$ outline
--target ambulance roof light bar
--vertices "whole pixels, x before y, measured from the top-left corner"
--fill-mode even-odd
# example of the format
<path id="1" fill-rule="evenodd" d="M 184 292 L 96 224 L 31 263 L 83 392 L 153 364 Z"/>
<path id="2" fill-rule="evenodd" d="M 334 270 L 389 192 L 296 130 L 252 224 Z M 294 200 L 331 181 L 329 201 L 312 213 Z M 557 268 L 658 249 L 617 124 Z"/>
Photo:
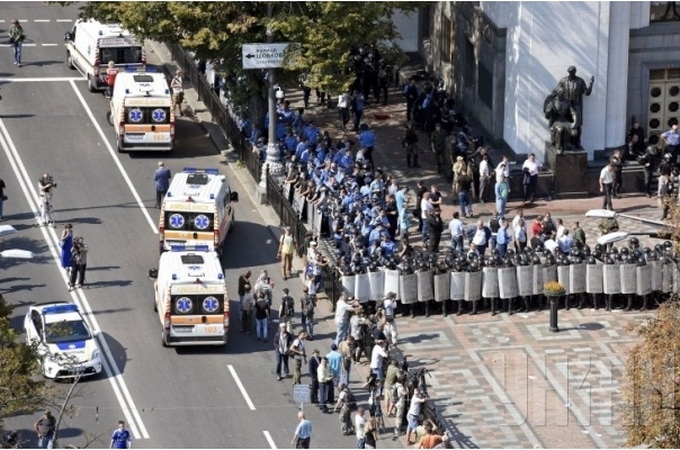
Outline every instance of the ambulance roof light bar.
<path id="1" fill-rule="evenodd" d="M 199 252 L 208 252 L 210 249 L 208 245 L 194 245 L 178 244 L 174 244 L 170 246 L 170 250 L 173 252 L 196 251 Z"/>

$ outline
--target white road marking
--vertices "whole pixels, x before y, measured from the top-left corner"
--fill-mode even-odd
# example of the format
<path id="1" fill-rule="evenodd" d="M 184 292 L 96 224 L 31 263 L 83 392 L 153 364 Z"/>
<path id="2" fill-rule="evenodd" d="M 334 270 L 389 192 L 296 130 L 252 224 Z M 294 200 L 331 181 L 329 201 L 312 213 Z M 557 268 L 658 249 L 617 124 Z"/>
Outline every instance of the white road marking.
<path id="1" fill-rule="evenodd" d="M 253 403 L 243 385 L 233 366 L 228 364 L 228 368 L 237 386 L 241 392 L 251 411 L 256 409 Z"/>
<path id="2" fill-rule="evenodd" d="M 33 22 L 36 23 L 46 23 L 50 22 L 50 19 L 34 19 Z"/>
<path id="3" fill-rule="evenodd" d="M 59 45 L 60 44 L 54 43 L 42 43 L 41 46 L 44 47 L 55 47 Z"/>
<path id="4" fill-rule="evenodd" d="M 271 449 L 277 449 L 277 447 L 270 434 L 268 431 L 263 431 L 263 433 L 270 446 Z"/>
<path id="5" fill-rule="evenodd" d="M 4 77 L 0 79 L 1 83 L 26 82 L 61 82 L 80 81 L 86 79 L 83 77 L 23 77 L 25 78 L 18 77 L 14 78 Z"/>
<path id="6" fill-rule="evenodd" d="M 136 439 L 148 439 L 149 436 L 120 372 L 111 353 L 110 349 L 92 312 L 89 302 L 83 293 L 73 291 L 69 293 L 73 300 L 80 308 L 94 333 L 100 347 L 109 359 L 102 358 L 104 371 L 110 383 L 132 433 Z M 16 148 L 2 119 L 0 119 L 0 143 L 6 154 L 32 212 L 37 219 L 39 215 L 40 198 L 35 190 L 31 186 L 31 180 Z M 60 266 L 60 253 L 58 246 L 60 241 L 54 229 L 50 227 L 40 227 L 41 232 L 58 267 Z M 62 279 L 66 285 L 68 282 L 66 272 L 59 269 Z"/>
<path id="7" fill-rule="evenodd" d="M 90 108 L 77 88 L 73 80 L 71 80 L 70 83 L 93 125 L 97 131 L 119 170 L 147 221 L 155 235 L 159 233 L 159 232 L 147 209 L 120 161 L 115 151 L 109 143 L 103 131 L 96 120 Z"/>
<path id="8" fill-rule="evenodd" d="M 73 19 L 56 19 L 56 22 L 61 23 L 66 22 L 71 23 L 69 22 L 73 22 Z"/>

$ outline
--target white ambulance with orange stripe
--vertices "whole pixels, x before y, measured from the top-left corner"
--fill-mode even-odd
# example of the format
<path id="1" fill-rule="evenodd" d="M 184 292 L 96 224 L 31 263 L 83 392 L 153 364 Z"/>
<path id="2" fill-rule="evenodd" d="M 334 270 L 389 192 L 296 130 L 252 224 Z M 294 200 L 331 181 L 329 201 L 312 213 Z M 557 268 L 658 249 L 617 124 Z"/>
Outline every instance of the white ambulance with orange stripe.
<path id="1" fill-rule="evenodd" d="M 161 325 L 160 339 L 162 346 L 216 345 L 226 345 L 228 340 L 229 322 L 229 301 L 224 272 L 217 254 L 209 250 L 209 246 L 173 246 L 172 250 L 161 255 L 157 272 L 149 274 L 155 276 L 154 289 L 154 309 L 158 314 Z"/>
<path id="2" fill-rule="evenodd" d="M 116 77 L 108 115 L 109 122 L 113 125 L 116 131 L 117 150 L 121 152 L 128 151 L 161 151 L 168 152 L 173 150 L 175 134 L 175 118 L 170 90 L 164 75 L 160 73 L 148 72 L 133 72 L 120 72 Z"/>
<path id="3" fill-rule="evenodd" d="M 75 23 L 71 31 L 65 33 L 65 39 L 67 51 L 66 58 L 66 64 L 71 69 L 77 69 L 87 78 L 89 91 L 93 92 L 105 90 L 107 86 L 107 65 L 112 60 L 119 70 L 133 69 L 138 70 L 145 70 L 146 64 L 146 57 L 142 43 L 118 24 L 104 24 L 92 19 L 87 20 L 79 19 Z"/>
<path id="4" fill-rule="evenodd" d="M 235 211 L 234 204 L 238 199 L 238 194 L 232 190 L 225 175 L 215 168 L 198 169 L 194 168 L 184 168 L 182 172 L 176 173 L 173 177 L 161 206 L 159 226 L 160 252 L 170 250 L 172 246 L 181 245 L 193 246 L 198 245 L 208 245 L 211 251 L 221 252 L 228 232 L 233 228 L 235 221 Z"/>

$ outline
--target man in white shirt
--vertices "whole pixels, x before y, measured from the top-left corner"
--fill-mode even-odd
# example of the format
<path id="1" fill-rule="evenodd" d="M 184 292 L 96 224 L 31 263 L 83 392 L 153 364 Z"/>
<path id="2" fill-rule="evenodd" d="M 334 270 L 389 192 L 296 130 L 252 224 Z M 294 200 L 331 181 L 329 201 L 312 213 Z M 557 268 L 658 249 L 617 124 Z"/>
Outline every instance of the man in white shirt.
<path id="1" fill-rule="evenodd" d="M 370 366 L 371 372 L 376 375 L 377 379 L 381 380 L 384 379 L 383 368 L 383 359 L 388 356 L 386 352 L 383 347 L 384 343 L 382 340 L 377 340 L 372 350 L 371 355 L 371 359 Z"/>
<path id="2" fill-rule="evenodd" d="M 477 250 L 480 255 L 483 255 L 489 243 L 488 241 L 491 233 L 489 227 L 485 227 L 481 219 L 477 223 L 477 227 L 471 243 L 475 244 Z"/>
<path id="3" fill-rule="evenodd" d="M 509 179 L 510 173 L 510 164 L 507 156 L 503 156 L 502 160 L 498 165 L 495 170 L 496 182 L 500 181 L 500 175 L 504 175 L 505 179 Z"/>
<path id="4" fill-rule="evenodd" d="M 531 153 L 522 165 L 523 175 L 524 202 L 526 202 L 534 203 L 535 190 L 540 169 L 541 166 L 535 161 L 535 154 Z"/>
<path id="5" fill-rule="evenodd" d="M 339 96 L 338 101 L 338 111 L 341 124 L 341 129 L 346 132 L 346 126 L 349 121 L 350 117 L 349 112 L 349 108 L 351 100 L 351 95 L 347 92 L 345 92 Z"/>
<path id="6" fill-rule="evenodd" d="M 563 223 L 563 219 L 559 218 L 556 220 L 557 224 L 555 239 L 559 239 L 564 235 L 566 228 Z"/>
<path id="7" fill-rule="evenodd" d="M 428 241 L 429 237 L 429 225 L 428 220 L 431 210 L 435 207 L 429 202 L 430 196 L 430 192 L 425 192 L 422 197 L 420 201 L 420 209 L 421 219 L 423 224 L 422 233 L 422 242 L 424 243 Z"/>
<path id="8" fill-rule="evenodd" d="M 349 327 L 350 317 L 354 310 L 358 305 L 358 303 L 352 299 L 347 299 L 343 296 L 341 296 L 336 303 L 335 322 L 337 332 L 335 341 L 336 345 L 345 340 L 349 331 Z"/>
<path id="9" fill-rule="evenodd" d="M 354 422 L 357 441 L 357 448 L 361 449 L 365 448 L 366 440 L 364 429 L 366 422 L 365 418 L 363 417 L 364 413 L 364 407 L 359 407 L 355 415 L 355 422 Z"/>
<path id="10" fill-rule="evenodd" d="M 612 200 L 613 190 L 612 192 L 615 175 L 614 168 L 612 164 L 610 163 L 603 168 L 600 173 L 599 181 L 600 191 L 604 195 L 602 208 L 604 209 L 613 210 Z"/>
<path id="11" fill-rule="evenodd" d="M 489 159 L 488 154 L 484 154 L 480 162 L 479 167 L 479 202 L 484 203 L 486 199 L 486 193 L 488 189 L 490 182 L 490 177 L 491 175 L 490 170 Z"/>
<path id="12" fill-rule="evenodd" d="M 407 426 L 406 439 L 408 445 L 412 445 L 411 438 L 411 434 L 414 433 L 418 425 L 418 419 L 420 412 L 422 406 L 426 400 L 424 395 L 420 391 L 419 389 L 416 389 L 412 398 L 409 409 L 407 413 Z"/>
<path id="13" fill-rule="evenodd" d="M 453 214 L 453 218 L 450 222 L 448 227 L 451 238 L 451 249 L 454 251 L 463 251 L 464 245 L 464 223 L 459 219 L 460 215 L 458 211 L 454 211 Z"/>
<path id="14" fill-rule="evenodd" d="M 385 324 L 383 331 L 387 337 L 390 345 L 395 346 L 397 345 L 398 333 L 395 317 L 396 301 L 396 294 L 393 292 L 388 292 L 383 302 L 384 315 L 385 319 Z"/>

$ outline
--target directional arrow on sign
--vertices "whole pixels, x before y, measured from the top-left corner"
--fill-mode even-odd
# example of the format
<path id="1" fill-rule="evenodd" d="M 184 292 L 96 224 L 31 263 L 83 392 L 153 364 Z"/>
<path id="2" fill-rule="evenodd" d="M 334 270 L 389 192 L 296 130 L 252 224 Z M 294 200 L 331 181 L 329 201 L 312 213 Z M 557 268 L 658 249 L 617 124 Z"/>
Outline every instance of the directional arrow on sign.
<path id="1" fill-rule="evenodd" d="M 255 57 L 256 56 L 250 53 L 249 52 L 246 56 L 246 58 L 250 59 Z"/>

